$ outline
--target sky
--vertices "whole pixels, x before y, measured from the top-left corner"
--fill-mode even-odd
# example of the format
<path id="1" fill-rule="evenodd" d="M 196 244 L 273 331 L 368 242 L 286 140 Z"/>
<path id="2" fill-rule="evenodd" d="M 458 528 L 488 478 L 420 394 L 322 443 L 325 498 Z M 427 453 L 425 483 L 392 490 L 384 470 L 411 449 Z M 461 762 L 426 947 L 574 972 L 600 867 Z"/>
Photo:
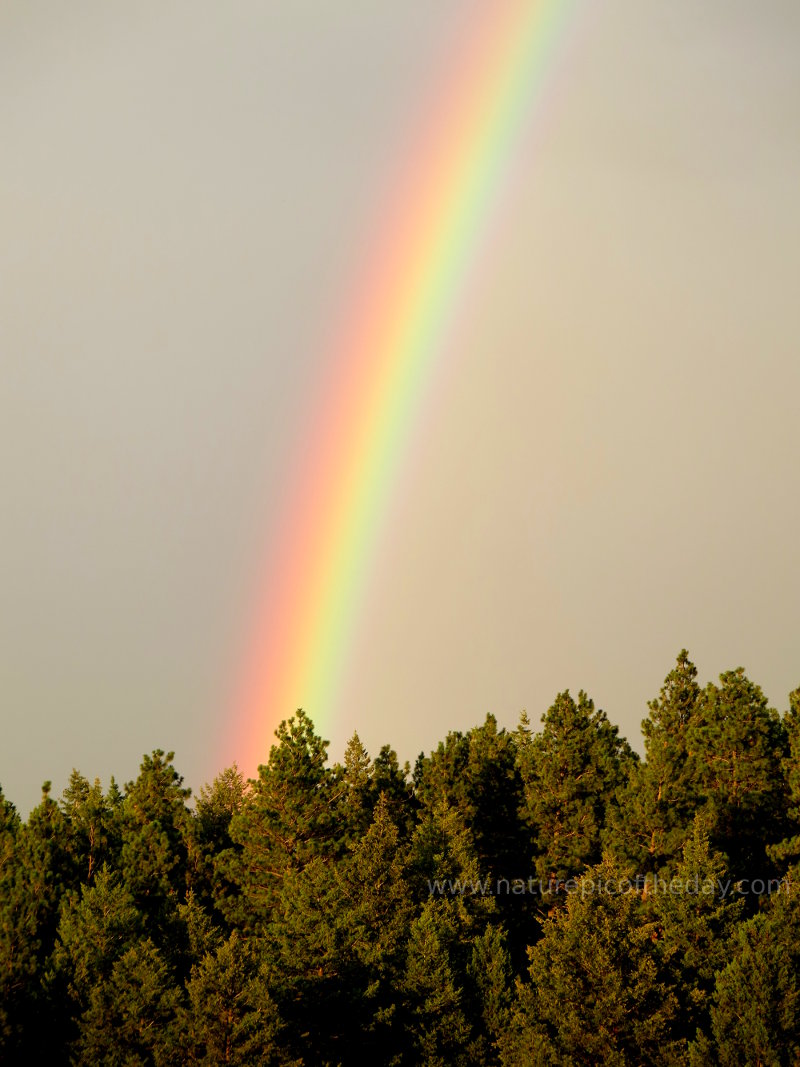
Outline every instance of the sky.
<path id="1" fill-rule="evenodd" d="M 257 578 L 286 508 L 287 480 L 310 433 L 310 399 L 331 369 L 330 335 L 381 223 L 387 192 L 436 97 L 451 52 L 486 6 L 477 0 L 207 2 L 200 0 L 119 5 L 43 0 L 0 7 L 0 716 L 0 785 L 24 813 L 49 778 L 58 794 L 75 766 L 90 778 L 134 778 L 142 753 L 166 748 L 194 791 L 237 758 L 231 701 L 252 627 Z M 446 356 L 418 405 L 344 654 L 341 688 L 318 715 L 337 759 L 355 729 L 373 754 L 390 742 L 404 761 L 493 714 L 510 728 L 525 708 L 535 723 L 561 689 L 585 689 L 639 749 L 639 724 L 680 648 L 687 646 L 704 682 L 741 664 L 780 710 L 800 680 L 800 437 L 797 432 L 800 318 L 800 7 L 792 0 L 587 0 L 576 5 L 553 67 L 552 86 L 514 156 L 501 213 L 486 241 Z"/>

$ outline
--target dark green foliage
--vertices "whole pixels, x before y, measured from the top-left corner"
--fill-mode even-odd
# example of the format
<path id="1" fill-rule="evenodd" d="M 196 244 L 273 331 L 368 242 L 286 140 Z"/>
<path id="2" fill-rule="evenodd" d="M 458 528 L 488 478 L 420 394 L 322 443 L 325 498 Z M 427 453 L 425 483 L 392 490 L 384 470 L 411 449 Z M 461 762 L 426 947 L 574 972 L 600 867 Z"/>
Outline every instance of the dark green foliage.
<path id="1" fill-rule="evenodd" d="M 48 794 L 24 822 L 0 792 L 0 1064 L 255 1065 L 282 1067 L 450 1067 L 562 1067 L 566 1064 L 645 1065 L 800 1065 L 800 689 L 782 721 L 740 668 L 703 689 L 684 650 L 642 723 L 646 757 L 640 761 L 586 694 L 559 693 L 536 733 L 524 715 L 515 731 L 501 730 L 493 717 L 466 733 L 452 733 L 416 765 L 413 780 L 387 744 L 374 760 L 354 734 L 339 765 L 329 766 L 326 744 L 303 711 L 280 725 L 267 764 L 247 783 L 234 765 L 201 790 L 193 810 L 171 754 L 155 749 L 123 791 L 73 773 L 58 804 Z"/>
<path id="2" fill-rule="evenodd" d="M 465 998 L 451 957 L 460 950 L 456 917 L 448 901 L 432 900 L 425 904 L 410 928 L 406 971 L 402 987 L 406 1011 L 406 1025 L 413 1062 L 439 1067 L 472 1064 L 472 1027 L 466 1011 Z"/>
<path id="3" fill-rule="evenodd" d="M 0 989 L 2 1000 L 0 1036 L 10 1059 L 17 1053 L 24 1059 L 23 1050 L 35 1050 L 35 1055 L 47 1056 L 52 1035 L 37 1025 L 37 1020 L 49 1009 L 44 979 L 48 959 L 54 947 L 60 901 L 74 880 L 74 869 L 67 848 L 67 826 L 65 817 L 50 796 L 50 782 L 45 782 L 41 803 L 35 808 L 24 825 L 19 825 L 13 810 L 4 800 L 1 807 L 3 824 L 2 843 L 4 858 L 0 907 Z"/>
<path id="4" fill-rule="evenodd" d="M 98 778 L 91 785 L 83 775 L 73 769 L 67 788 L 62 795 L 61 806 L 67 820 L 69 849 L 77 875 L 82 883 L 90 885 L 102 864 L 111 858 L 118 843 L 114 838 L 114 814 L 111 804 L 103 794 Z"/>
<path id="5" fill-rule="evenodd" d="M 385 744 L 378 757 L 372 761 L 356 733 L 346 747 L 344 765 L 335 768 L 340 790 L 339 828 L 338 836 L 352 840 L 358 839 L 369 826 L 380 798 L 384 797 L 390 816 L 405 838 L 409 836 L 413 827 L 415 799 L 408 777 L 409 767 L 400 768 L 395 751 Z"/>
<path id="6" fill-rule="evenodd" d="M 800 1063 L 800 901 L 796 891 L 790 895 L 779 895 L 778 903 L 770 912 L 757 915 L 740 926 L 734 933 L 731 962 L 717 976 L 711 1019 L 710 1041 L 703 1035 L 694 1050 L 693 1063 L 716 1063 L 723 1067 L 761 1067 L 782 1067 Z"/>
<path id="7" fill-rule="evenodd" d="M 456 810 L 471 835 L 471 848 L 478 861 L 476 876 L 487 878 L 495 885 L 500 880 L 528 879 L 532 871 L 534 848 L 532 828 L 525 816 L 525 791 L 517 735 L 498 729 L 495 717 L 489 714 L 484 724 L 463 735 L 452 732 L 429 758 L 419 757 L 415 771 L 415 785 L 423 810 L 419 817 L 424 824 L 429 812 L 443 802 Z M 497 906 L 508 934 L 510 951 L 518 966 L 522 964 L 526 946 L 535 935 L 533 910 L 520 908 L 507 894 L 497 897 Z"/>
<path id="8" fill-rule="evenodd" d="M 787 809 L 787 833 L 785 838 L 768 849 L 769 856 L 777 862 L 786 861 L 796 864 L 800 859 L 800 687 L 790 694 L 790 707 L 783 720 L 787 749 L 787 754 L 782 762 L 782 768 L 786 791 L 785 798 Z"/>
<path id="9" fill-rule="evenodd" d="M 785 733 L 777 712 L 770 708 L 760 688 L 746 678 L 742 668 L 720 675 L 720 686 L 710 683 L 702 693 L 686 735 L 689 768 L 693 785 L 702 803 L 712 843 L 727 856 L 729 867 L 735 878 L 765 876 L 773 871 L 765 856 L 765 846 L 779 836 L 785 824 L 786 793 L 781 774 L 781 762 L 786 753 Z"/>
<path id="10" fill-rule="evenodd" d="M 442 800 L 456 808 L 471 832 L 481 869 L 494 877 L 510 878 L 528 875 L 530 858 L 530 835 L 517 817 L 524 799 L 523 782 L 517 763 L 517 755 L 513 735 L 498 729 L 495 717 L 488 714 L 485 723 L 463 735 L 452 732 L 429 758 L 421 757 L 415 771 L 415 783 L 417 794 L 424 808 L 429 809 Z"/>
<path id="11" fill-rule="evenodd" d="M 188 1000 L 186 1062 L 211 1067 L 225 1064 L 247 1066 L 255 1063 L 268 1066 L 291 1063 L 282 1052 L 280 1037 L 282 1024 L 262 973 L 257 954 L 251 944 L 243 940 L 235 932 L 213 952 L 206 954 L 194 968 L 187 984 Z"/>
<path id="12" fill-rule="evenodd" d="M 631 1063 L 667 1062 L 678 1053 L 677 1025 L 678 1005 L 660 949 L 658 925 L 647 915 L 638 892 L 620 889 L 620 882 L 632 873 L 606 861 L 588 871 L 563 909 L 557 909 L 544 926 L 544 936 L 530 952 L 529 983 L 518 982 L 514 1024 L 504 1054 L 505 1063 L 515 1062 L 518 1048 L 536 1048 L 544 1063 L 550 1055 L 556 1063 L 625 1065 Z"/>
<path id="13" fill-rule="evenodd" d="M 359 1062 L 354 1049 L 378 1062 L 388 1061 L 396 1040 L 391 1028 L 396 1008 L 395 983 L 402 966 L 405 939 L 412 914 L 412 902 L 405 879 L 397 829 L 390 819 L 388 801 L 380 799 L 369 829 L 338 864 L 318 855 L 301 870 L 291 872 L 284 881 L 278 907 L 264 937 L 271 984 L 283 1013 L 299 1033 L 294 1048 L 306 1062 Z M 307 1004 L 314 1004 L 314 1018 L 307 1018 Z"/>
<path id="14" fill-rule="evenodd" d="M 182 1036 L 175 1020 L 180 1018 L 181 992 L 174 982 L 167 965 L 151 940 L 138 941 L 114 962 L 109 975 L 91 988 L 88 1005 L 78 1022 L 78 1035 L 73 1047 L 74 1062 L 123 1067 L 153 1064 L 157 1067 L 184 1063 Z"/>
<path id="15" fill-rule="evenodd" d="M 337 817 L 342 791 L 327 763 L 327 743 L 315 733 L 311 719 L 300 709 L 293 718 L 281 724 L 276 732 L 278 743 L 272 747 L 268 764 L 259 767 L 259 776 L 252 784 L 243 806 L 230 820 L 229 833 L 235 847 L 222 854 L 219 874 L 236 889 L 217 901 L 230 922 L 252 930 L 263 929 L 271 920 L 272 911 L 278 905 L 284 879 L 301 870 L 315 857 L 331 856 L 342 850 L 343 844 L 337 837 Z"/>
<path id="16" fill-rule="evenodd" d="M 722 857 L 711 850 L 701 817 L 696 816 L 684 848 L 682 860 L 672 872 L 655 882 L 649 897 L 653 912 L 661 927 L 662 952 L 668 963 L 681 1012 L 681 1031 L 688 1035 L 707 1029 L 710 1001 L 714 990 L 715 974 L 727 964 L 731 954 L 729 939 L 743 912 L 743 899 L 736 894 Z"/>
<path id="17" fill-rule="evenodd" d="M 232 891 L 230 887 L 217 886 L 217 858 L 228 852 L 239 852 L 230 835 L 230 826 L 232 819 L 243 811 L 249 792 L 249 786 L 235 765 L 220 773 L 210 786 L 202 787 L 196 803 L 195 818 L 191 820 L 188 839 L 189 884 L 199 900 L 210 910 L 214 910 L 217 917 L 222 918 L 214 907 L 216 897 Z"/>
<path id="18" fill-rule="evenodd" d="M 678 860 L 698 801 L 697 790 L 688 758 L 687 732 L 695 714 L 700 693 L 696 678 L 697 670 L 683 649 L 678 656 L 676 665 L 666 678 L 659 697 L 649 703 L 649 716 L 642 723 L 646 760 L 631 765 L 629 780 L 620 792 L 620 808 L 612 810 L 608 843 L 617 854 L 634 864 L 640 873 L 659 871 Z"/>
<path id="19" fill-rule="evenodd" d="M 119 813 L 121 831 L 120 868 L 124 882 L 148 922 L 148 929 L 160 940 L 174 922 L 177 907 L 184 897 L 187 880 L 189 814 L 186 804 L 190 791 L 182 786 L 182 779 L 172 764 L 174 754 L 156 750 L 151 755 L 144 757 L 138 778 L 126 786 L 125 798 Z"/>
<path id="20" fill-rule="evenodd" d="M 543 717 L 541 733 L 532 738 L 530 749 L 525 755 L 525 817 L 534 830 L 536 849 L 535 870 L 543 883 L 572 878 L 588 865 L 599 862 L 602 851 L 601 842 L 615 805 L 616 792 L 626 779 L 635 757 L 627 743 L 619 737 L 618 730 L 582 691 L 576 703 L 566 690 L 557 696 L 556 701 Z"/>
<path id="21" fill-rule="evenodd" d="M 58 928 L 58 937 L 53 956 L 53 972 L 65 988 L 68 996 L 83 1010 L 88 1006 L 91 991 L 97 984 L 107 980 L 115 961 L 143 936 L 144 918 L 136 907 L 132 893 L 120 883 L 120 878 L 104 866 L 98 873 L 93 885 L 83 885 L 80 895 L 74 894 L 65 899 Z"/>

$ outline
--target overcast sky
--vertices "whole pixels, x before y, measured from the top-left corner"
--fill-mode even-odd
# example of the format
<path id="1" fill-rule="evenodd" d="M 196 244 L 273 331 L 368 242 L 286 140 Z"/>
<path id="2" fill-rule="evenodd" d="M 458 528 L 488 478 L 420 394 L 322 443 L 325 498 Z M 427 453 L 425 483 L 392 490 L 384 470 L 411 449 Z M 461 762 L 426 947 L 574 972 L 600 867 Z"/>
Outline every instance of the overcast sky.
<path id="1" fill-rule="evenodd" d="M 371 239 L 379 205 L 461 29 L 484 7 L 476 0 L 344 0 L 100 3 L 16 2 L 0 7 L 0 708 L 0 784 L 24 812 L 49 777 L 59 793 L 74 765 L 90 776 L 131 778 L 144 751 L 175 748 L 177 765 L 196 790 L 233 758 L 225 721 L 252 610 L 253 587 L 303 434 L 308 396 L 327 368 L 325 338 Z M 574 18 L 551 98 L 517 161 L 505 218 L 491 239 L 458 344 L 409 448 L 348 656 L 343 690 L 325 713 L 335 757 L 355 728 L 373 753 L 390 741 L 404 759 L 492 713 L 511 727 L 524 707 L 535 721 L 561 688 L 585 688 L 638 747 L 640 721 L 680 648 L 687 646 L 705 681 L 741 663 L 781 710 L 800 679 L 800 437 L 796 426 L 800 383 L 800 6 L 793 0 L 587 0 Z"/>

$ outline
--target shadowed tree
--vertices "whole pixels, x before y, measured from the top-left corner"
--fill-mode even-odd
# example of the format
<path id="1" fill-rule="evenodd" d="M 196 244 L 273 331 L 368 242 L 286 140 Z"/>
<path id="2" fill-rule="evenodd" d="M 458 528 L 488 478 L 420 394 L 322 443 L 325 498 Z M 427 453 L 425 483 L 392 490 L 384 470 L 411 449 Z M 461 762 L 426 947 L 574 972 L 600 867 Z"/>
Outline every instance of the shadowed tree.
<path id="1" fill-rule="evenodd" d="M 702 802 L 702 810 L 712 844 L 726 856 L 731 873 L 735 879 L 769 876 L 773 869 L 764 852 L 776 833 L 780 838 L 785 822 L 786 801 L 780 764 L 786 753 L 786 737 L 777 711 L 769 707 L 761 689 L 747 679 L 742 668 L 720 675 L 720 687 L 710 683 L 702 693 L 686 735 L 689 774 Z"/>
<path id="2" fill-rule="evenodd" d="M 0 806 L 3 828 L 1 844 L 4 854 L 2 896 L 0 900 L 0 987 L 3 993 L 0 1017 L 3 1026 L 4 1060 L 15 1063 L 15 1055 L 29 1062 L 46 1059 L 52 1054 L 52 1043 L 58 1038 L 55 1032 L 40 1025 L 40 1019 L 51 1010 L 41 983 L 55 940 L 60 899 L 75 877 L 74 866 L 66 846 L 68 840 L 66 818 L 50 795 L 50 782 L 43 785 L 42 801 L 31 813 L 26 823 L 20 825 L 11 806 L 4 801 Z"/>
<path id="3" fill-rule="evenodd" d="M 631 862 L 641 874 L 662 871 L 678 862 L 694 814 L 701 802 L 688 759 L 687 732 L 695 715 L 701 691 L 696 681 L 697 671 L 684 648 L 678 655 L 676 665 L 667 676 L 658 697 L 649 703 L 649 716 L 642 723 L 646 760 L 631 765 L 628 782 L 620 791 L 620 806 L 611 810 L 611 824 L 607 839 L 609 847 L 627 862 Z"/>
<path id="4" fill-rule="evenodd" d="M 290 873 L 300 871 L 316 856 L 333 856 L 341 853 L 344 843 L 338 839 L 338 807 L 342 791 L 326 764 L 328 743 L 316 734 L 311 719 L 300 709 L 293 718 L 280 724 L 276 732 L 278 744 L 272 746 L 268 763 L 260 766 L 243 806 L 230 820 L 229 831 L 234 847 L 223 853 L 219 862 L 220 887 L 234 886 L 216 902 L 230 922 L 248 930 L 260 930 L 268 923 L 280 897 L 283 881 Z"/>
<path id="5" fill-rule="evenodd" d="M 415 772 L 416 790 L 424 810 L 431 811 L 441 800 L 456 809 L 470 833 L 481 874 L 495 884 L 500 880 L 511 882 L 520 879 L 527 881 L 533 871 L 533 836 L 526 817 L 525 793 L 519 758 L 517 734 L 498 729 L 495 717 L 489 714 L 483 724 L 464 735 L 453 733 L 428 757 L 420 757 Z M 517 965 L 522 966 L 525 947 L 535 934 L 532 908 L 520 906 L 520 901 L 507 895 L 497 897 L 497 905 L 503 924 L 508 932 L 510 950 Z"/>
<path id="6" fill-rule="evenodd" d="M 17 1007 L 20 997 L 24 1000 L 36 970 L 33 916 L 28 911 L 23 912 L 21 895 L 18 889 L 18 879 L 21 880 L 17 855 L 17 837 L 21 823 L 13 804 L 7 800 L 0 789 L 0 1059 L 9 1058 L 20 1034 L 20 1020 Z"/>
<path id="7" fill-rule="evenodd" d="M 800 859 L 800 687 L 791 693 L 789 699 L 790 705 L 783 721 L 786 738 L 787 754 L 781 763 L 784 779 L 784 794 L 787 811 L 787 834 L 781 841 L 768 848 L 768 853 L 773 861 L 783 864 L 797 864 Z"/>
<path id="8" fill-rule="evenodd" d="M 660 925 L 661 950 L 668 965 L 680 1010 L 679 1031 L 687 1040 L 693 1039 L 698 1029 L 707 1029 L 716 972 L 722 969 L 730 960 L 730 938 L 742 914 L 743 900 L 736 895 L 721 855 L 712 851 L 700 816 L 694 820 L 679 863 L 672 876 L 656 883 L 649 897 L 652 913 Z"/>
<path id="9" fill-rule="evenodd" d="M 191 791 L 183 786 L 183 780 L 172 763 L 175 753 L 156 750 L 149 756 L 144 756 L 137 779 L 127 784 L 120 813 L 121 833 L 120 870 L 125 884 L 145 918 L 149 931 L 159 939 L 167 935 L 176 918 L 177 907 L 184 899 L 187 887 L 188 859 L 187 835 L 190 816 L 185 803 Z"/>
<path id="10" fill-rule="evenodd" d="M 238 768 L 235 764 L 219 774 L 210 785 L 203 786 L 197 799 L 194 818 L 190 821 L 188 854 L 189 862 L 189 883 L 199 902 L 208 910 L 214 913 L 214 919 L 220 921 L 222 917 L 214 906 L 215 900 L 230 891 L 230 886 L 224 885 L 216 868 L 216 858 L 226 850 L 239 851 L 239 847 L 235 846 L 230 835 L 230 826 L 232 819 L 243 811 L 250 790 Z"/>
<path id="11" fill-rule="evenodd" d="M 732 959 L 717 976 L 711 1014 L 711 1037 L 701 1034 L 692 1049 L 691 1067 L 714 1064 L 724 1067 L 789 1067 L 800 1062 L 800 913 L 796 886 L 791 894 L 779 894 L 774 907 L 768 912 L 759 914 L 739 926 L 734 933 L 731 948 Z"/>
<path id="12" fill-rule="evenodd" d="M 61 808 L 67 820 L 68 832 L 68 848 L 73 860 L 76 874 L 82 884 L 90 884 L 103 863 L 111 859 L 111 849 L 113 841 L 111 808 L 103 792 L 98 778 L 92 784 L 74 768 L 67 786 L 62 795 Z"/>
<path id="13" fill-rule="evenodd" d="M 180 1032 L 178 1023 L 181 995 L 162 956 L 149 939 L 137 942 L 115 961 L 107 978 L 92 987 L 87 1008 L 79 1020 L 77 1038 L 73 1047 L 76 1061 L 80 1063 L 102 1064 L 111 1067 L 165 1067 L 185 1063 L 184 1048 L 184 1035 Z"/>
<path id="14" fill-rule="evenodd" d="M 387 744 L 383 746 L 378 757 L 373 762 L 356 732 L 347 744 L 343 765 L 337 765 L 334 771 L 341 792 L 340 823 L 340 834 L 350 840 L 357 840 L 365 833 L 371 823 L 380 797 L 384 795 L 390 817 L 405 838 L 409 837 L 413 824 L 414 804 L 413 791 L 407 780 L 408 765 L 400 769 L 396 754 Z"/>
<path id="15" fill-rule="evenodd" d="M 525 814 L 534 831 L 537 855 L 535 865 L 538 878 L 544 883 L 576 877 L 586 866 L 600 862 L 603 832 L 612 816 L 617 789 L 623 784 L 636 757 L 603 712 L 581 690 L 577 704 L 566 690 L 559 695 L 543 718 L 541 733 L 532 737 L 525 782 Z"/>
<path id="16" fill-rule="evenodd" d="M 628 1064 L 675 1062 L 682 1047 L 675 1033 L 679 1008 L 660 949 L 658 925 L 644 914 L 641 898 L 627 880 L 630 873 L 607 860 L 585 872 L 576 891 L 567 895 L 566 907 L 557 909 L 544 925 L 543 937 L 530 951 L 529 982 L 518 981 L 513 1024 L 502 1043 L 504 1064 L 523 1063 L 519 1056 L 527 1050 L 534 1063 L 564 1063 L 624 1067 Z"/>
<path id="17" fill-rule="evenodd" d="M 53 972 L 56 980 L 80 1011 L 86 1010 L 93 987 L 108 978 L 116 960 L 142 937 L 144 925 L 143 917 L 136 907 L 133 896 L 116 875 L 104 865 L 99 871 L 93 884 L 83 886 L 79 894 L 74 894 L 66 899 L 62 908 L 53 960 Z"/>
<path id="18" fill-rule="evenodd" d="M 396 1010 L 396 983 L 402 968 L 412 903 L 405 879 L 399 832 L 389 816 L 389 802 L 383 795 L 377 804 L 371 825 L 359 841 L 351 842 L 347 855 L 337 861 L 317 855 L 301 869 L 286 874 L 278 904 L 264 936 L 270 985 L 281 1009 L 296 1034 L 294 1052 L 306 1062 L 356 1064 L 363 1062 L 389 1063 L 398 1051 L 393 1021 Z"/>
<path id="19" fill-rule="evenodd" d="M 188 1006 L 186 1062 L 211 1067 L 218 1065 L 239 1065 L 245 1067 L 255 1064 L 271 1067 L 293 1063 L 282 1049 L 281 1032 L 283 1025 L 260 970 L 258 958 L 253 945 L 243 941 L 235 931 L 230 938 L 204 957 L 193 969 L 191 978 L 187 984 Z"/>

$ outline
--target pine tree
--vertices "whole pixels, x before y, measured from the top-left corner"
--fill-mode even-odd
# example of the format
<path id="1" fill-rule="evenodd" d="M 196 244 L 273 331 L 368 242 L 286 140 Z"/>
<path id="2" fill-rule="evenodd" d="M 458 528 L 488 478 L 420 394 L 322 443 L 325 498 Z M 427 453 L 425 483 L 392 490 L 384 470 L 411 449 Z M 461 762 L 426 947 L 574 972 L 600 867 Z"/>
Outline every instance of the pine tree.
<path id="1" fill-rule="evenodd" d="M 87 1008 L 79 1020 L 78 1035 L 73 1047 L 76 1062 L 114 1067 L 171 1067 L 184 1063 L 184 1036 L 178 1025 L 181 995 L 162 956 L 149 938 L 137 942 L 115 961 L 108 978 L 92 987 Z"/>
<path id="2" fill-rule="evenodd" d="M 395 986 L 402 969 L 406 934 L 411 917 L 412 903 L 404 875 L 399 834 L 389 815 L 389 804 L 384 796 L 378 802 L 371 825 L 359 841 L 350 843 L 349 854 L 336 861 L 317 856 L 301 870 L 288 873 L 284 881 L 280 900 L 264 938 L 270 985 L 286 1018 L 303 1036 L 294 1051 L 308 1063 L 331 1059 L 332 1063 L 389 1062 L 397 1050 L 393 1022 L 396 1009 Z"/>
<path id="3" fill-rule="evenodd" d="M 769 876 L 773 870 L 765 855 L 765 847 L 776 830 L 781 836 L 785 817 L 785 796 L 782 786 L 781 761 L 785 754 L 785 736 L 779 716 L 768 704 L 760 688 L 747 679 L 742 668 L 722 673 L 719 687 L 710 683 L 702 693 L 686 736 L 690 775 L 703 804 L 702 808 L 713 846 L 725 854 L 731 873 L 737 879 Z"/>
<path id="4" fill-rule="evenodd" d="M 57 940 L 52 959 L 53 979 L 81 1012 L 88 1007 L 91 991 L 97 984 L 107 980 L 116 961 L 142 937 L 144 923 L 143 917 L 136 907 L 132 894 L 105 864 L 98 872 L 92 885 L 83 884 L 80 894 L 73 894 L 65 900 L 60 917 Z"/>
<path id="5" fill-rule="evenodd" d="M 283 881 L 290 873 L 300 871 L 316 856 L 334 856 L 342 851 L 343 845 L 337 838 L 337 817 L 341 792 L 326 761 L 328 743 L 318 736 L 309 717 L 300 709 L 293 718 L 280 724 L 276 732 L 278 744 L 272 746 L 268 764 L 259 766 L 259 777 L 254 781 L 242 810 L 232 817 L 229 832 L 235 847 L 222 854 L 218 863 L 220 895 L 216 901 L 228 920 L 247 930 L 262 930 L 268 923 L 280 897 Z M 234 893 L 225 890 L 226 884 L 237 887 Z"/>
<path id="6" fill-rule="evenodd" d="M 3 803 L 4 835 L 3 897 L 0 901 L 0 984 L 3 1006 L 0 1016 L 5 1058 L 11 1063 L 16 1055 L 33 1060 L 47 1058 L 55 1035 L 38 1025 L 39 1018 L 50 1010 L 41 982 L 55 941 L 60 899 L 75 877 L 67 845 L 66 819 L 50 795 L 50 782 L 43 785 L 42 801 L 31 813 L 26 823 L 20 825 L 13 810 Z"/>
<path id="7" fill-rule="evenodd" d="M 472 987 L 472 1002 L 470 1015 L 474 1023 L 479 1022 L 481 1060 L 488 1065 L 497 1062 L 498 1043 L 510 1024 L 512 977 L 511 961 L 502 927 L 491 924 L 474 941 L 468 970 Z"/>
<path id="8" fill-rule="evenodd" d="M 685 839 L 699 801 L 696 784 L 688 763 L 687 732 L 695 714 L 701 690 L 696 681 L 697 671 L 684 648 L 678 655 L 676 665 L 666 677 L 658 698 L 649 702 L 649 716 L 642 723 L 646 759 L 631 766 L 629 780 L 620 793 L 620 807 L 611 811 L 611 828 L 607 837 L 608 847 L 642 873 L 664 871 L 678 862 Z"/>
<path id="9" fill-rule="evenodd" d="M 410 1062 L 424 1064 L 428 1067 L 474 1067 L 471 1044 L 472 1028 L 465 1009 L 464 994 L 451 958 L 459 936 L 459 929 L 453 909 L 448 906 L 449 901 L 430 899 L 410 928 L 407 967 L 402 986 L 408 1039 L 412 1050 Z"/>
<path id="10" fill-rule="evenodd" d="M 126 785 L 124 801 L 120 809 L 121 839 L 120 868 L 124 882 L 144 915 L 153 936 L 161 939 L 176 920 L 176 909 L 185 897 L 188 874 L 188 838 L 189 812 L 185 804 L 191 790 L 183 787 L 183 780 L 173 765 L 174 753 L 156 749 L 151 756 L 144 756 L 138 778 Z"/>
<path id="11" fill-rule="evenodd" d="M 406 975 L 403 986 L 404 1011 L 420 1015 L 405 1024 L 417 1056 L 443 1057 L 456 1054 L 452 1045 L 453 1034 L 460 1034 L 458 1041 L 465 1062 L 477 1065 L 495 1062 L 493 1047 L 504 1012 L 503 984 L 510 974 L 511 962 L 504 937 L 500 933 L 501 915 L 497 899 L 498 882 L 482 870 L 472 836 L 458 810 L 442 798 L 437 801 L 419 824 L 412 843 L 410 861 L 415 897 L 427 898 L 412 928 Z M 422 972 L 428 964 L 432 969 L 427 979 Z M 440 980 L 443 984 L 439 992 L 435 986 Z"/>
<path id="12" fill-rule="evenodd" d="M 417 804 L 410 778 L 410 766 L 407 762 L 401 767 L 396 752 L 386 743 L 372 763 L 371 782 L 373 802 L 373 811 L 379 797 L 384 796 L 388 805 L 388 812 L 403 841 L 408 841 L 413 831 Z"/>
<path id="13" fill-rule="evenodd" d="M 605 860 L 586 872 L 564 907 L 556 910 L 544 925 L 544 936 L 530 951 L 529 983 L 518 982 L 514 1032 L 504 1042 L 504 1063 L 511 1064 L 525 1047 L 536 1057 L 533 1062 L 601 1065 L 671 1062 L 680 1051 L 675 1032 L 678 1006 L 658 945 L 658 927 L 643 911 L 641 897 L 629 881 L 631 873 Z"/>
<path id="14" fill-rule="evenodd" d="M 523 783 L 518 766 L 515 737 L 504 730 L 498 730 L 495 716 L 487 715 L 484 724 L 471 730 L 465 735 L 453 731 L 429 757 L 419 757 L 415 771 L 416 792 L 424 808 L 429 810 L 442 801 L 457 809 L 472 836 L 481 868 L 496 878 L 527 877 L 530 871 L 530 836 L 527 829 L 520 821 L 519 812 L 524 800 Z"/>
<path id="15" fill-rule="evenodd" d="M 619 737 L 618 730 L 581 690 L 577 704 L 567 691 L 559 694 L 544 717 L 541 733 L 533 737 L 525 786 L 525 815 L 534 829 L 537 854 L 535 865 L 541 883 L 557 883 L 576 876 L 587 866 L 601 861 L 603 835 L 615 803 L 616 792 L 625 780 L 635 757 L 627 743 Z"/>
<path id="16" fill-rule="evenodd" d="M 109 805 L 103 794 L 99 778 L 92 785 L 77 770 L 73 769 L 67 786 L 62 795 L 61 806 L 67 820 L 69 848 L 78 878 L 82 884 L 90 884 L 103 863 L 111 859 L 111 847 L 112 839 L 110 834 L 111 812 Z"/>
<path id="17" fill-rule="evenodd" d="M 283 1026 L 277 1008 L 269 994 L 252 945 L 244 942 L 235 930 L 228 940 L 218 946 L 215 952 L 207 954 L 193 969 L 187 989 L 189 1003 L 187 1029 L 188 1033 L 187 1062 L 209 1067 L 259 1064 L 265 1067 L 292 1063 L 282 1049 L 281 1033 Z"/>
<path id="18" fill-rule="evenodd" d="M 741 916 L 743 901 L 735 893 L 722 856 L 711 849 L 702 819 L 698 816 L 694 821 L 683 851 L 683 857 L 672 875 L 655 882 L 650 898 L 653 914 L 660 926 L 661 951 L 668 964 L 680 1009 L 680 1034 L 688 1040 L 694 1039 L 697 1029 L 708 1030 L 708 1014 L 716 975 L 730 960 L 729 940 Z"/>
<path id="19" fill-rule="evenodd" d="M 239 768 L 235 764 L 220 773 L 211 784 L 202 787 L 196 803 L 195 816 L 189 823 L 188 842 L 189 883 L 199 902 L 207 909 L 213 912 L 215 921 L 221 921 L 222 916 L 214 906 L 214 901 L 230 892 L 230 886 L 225 884 L 217 867 L 215 859 L 227 850 L 240 851 L 230 836 L 230 825 L 233 818 L 244 810 L 250 790 Z"/>
<path id="20" fill-rule="evenodd" d="M 376 799 L 373 795 L 372 787 L 372 762 L 357 733 L 354 733 L 345 750 L 343 767 L 337 767 L 335 772 L 342 789 L 340 816 L 343 836 L 349 841 L 359 839 L 366 831 L 370 824 Z"/>
<path id="21" fill-rule="evenodd" d="M 786 739 L 787 753 L 782 762 L 783 777 L 785 784 L 785 800 L 787 811 L 787 836 L 767 850 L 771 859 L 779 863 L 797 864 L 800 859 L 800 687 L 789 695 L 790 707 L 784 718 L 783 723 Z"/>
<path id="22" fill-rule="evenodd" d="M 692 1066 L 716 1062 L 721 1067 L 788 1067 L 800 1061 L 800 912 L 796 892 L 790 895 L 780 895 L 771 911 L 758 914 L 737 928 L 733 937 L 731 961 L 717 976 L 711 1015 L 711 1038 L 701 1035 L 692 1051 Z"/>
<path id="23" fill-rule="evenodd" d="M 449 900 L 458 913 L 458 920 L 463 929 L 471 935 L 494 919 L 497 909 L 495 893 L 497 883 L 481 868 L 473 838 L 458 810 L 441 798 L 420 821 L 411 844 L 409 859 L 411 884 L 417 898 L 422 900 L 434 896 Z"/>
<path id="24" fill-rule="evenodd" d="M 18 1042 L 20 1021 L 17 1007 L 20 997 L 24 997 L 30 981 L 35 972 L 34 942 L 35 925 L 21 921 L 18 888 L 21 873 L 17 857 L 17 840 L 21 822 L 13 804 L 7 800 L 0 789 L 0 1060 L 11 1058 L 11 1052 Z"/>

